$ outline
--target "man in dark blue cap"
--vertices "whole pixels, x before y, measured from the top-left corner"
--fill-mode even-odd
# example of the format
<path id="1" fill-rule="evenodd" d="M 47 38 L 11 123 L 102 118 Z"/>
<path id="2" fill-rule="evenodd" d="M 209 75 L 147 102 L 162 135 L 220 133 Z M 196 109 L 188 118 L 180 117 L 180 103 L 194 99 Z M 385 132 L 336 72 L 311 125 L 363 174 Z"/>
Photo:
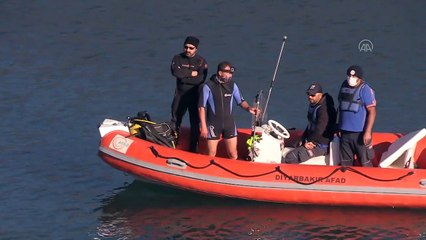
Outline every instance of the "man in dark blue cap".
<path id="1" fill-rule="evenodd" d="M 357 156 L 357 158 L 363 166 L 372 167 L 372 160 L 374 157 L 374 151 L 372 148 L 372 129 L 375 121 L 376 113 L 376 100 L 374 91 L 363 79 L 363 71 L 361 67 L 357 65 L 351 65 L 346 72 L 347 78 L 342 84 L 340 90 L 338 99 L 339 101 L 339 125 L 341 162 L 342 166 L 352 166 L 354 161 L 354 156 Z"/>
<path id="2" fill-rule="evenodd" d="M 329 144 L 334 135 L 336 119 L 336 111 L 333 99 L 328 93 L 324 93 L 320 84 L 316 83 L 312 83 L 306 91 L 307 96 L 309 103 L 307 119 L 308 117 L 308 124 L 302 136 L 299 146 L 287 154 L 282 162 L 285 163 L 301 163 L 313 157 L 327 155 Z"/>
<path id="3" fill-rule="evenodd" d="M 190 134 L 190 152 L 197 152 L 197 146 L 199 135 L 199 120 L 197 103 L 198 105 L 198 91 L 199 87 L 205 80 L 207 76 L 208 68 L 206 60 L 204 58 L 197 54 L 199 43 L 199 39 L 193 36 L 188 36 L 185 40 L 183 45 L 184 51 L 173 58 L 171 65 L 171 73 L 176 79 L 176 88 L 171 108 L 172 121 L 177 132 L 179 132 L 183 117 L 188 109 L 191 129 Z"/>

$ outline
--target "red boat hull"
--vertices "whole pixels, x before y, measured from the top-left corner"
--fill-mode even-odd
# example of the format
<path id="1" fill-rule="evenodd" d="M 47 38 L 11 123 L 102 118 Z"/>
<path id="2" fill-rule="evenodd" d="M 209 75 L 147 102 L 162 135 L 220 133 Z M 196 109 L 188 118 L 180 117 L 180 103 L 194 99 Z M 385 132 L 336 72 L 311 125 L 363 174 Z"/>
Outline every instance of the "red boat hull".
<path id="1" fill-rule="evenodd" d="M 367 206 L 382 207 L 426 208 L 426 141 L 426 137 L 419 141 L 414 156 L 417 169 L 395 168 L 380 168 L 305 165 L 256 163 L 242 160 L 230 160 L 224 157 L 224 151 L 218 151 L 218 157 L 213 158 L 202 154 L 190 153 L 180 149 L 187 149 L 187 142 L 181 142 L 178 149 L 173 149 L 162 146 L 134 137 L 123 131 L 114 131 L 105 135 L 101 140 L 99 154 L 104 161 L 115 168 L 131 174 L 137 178 L 148 181 L 169 186 L 215 196 L 228 197 L 270 202 L 306 204 Z M 390 144 L 402 136 L 401 134 L 385 133 L 375 133 L 373 137 L 376 154 L 376 158 L 380 159 L 381 154 L 388 148 Z M 249 136 L 250 129 L 239 130 L 239 154 L 242 159 L 247 155 L 246 140 Z M 292 132 L 289 144 L 300 136 L 300 132 Z M 185 132 L 180 139 L 187 139 Z M 199 149 L 204 150 L 202 142 Z M 377 167 L 378 160 L 374 163 Z"/>

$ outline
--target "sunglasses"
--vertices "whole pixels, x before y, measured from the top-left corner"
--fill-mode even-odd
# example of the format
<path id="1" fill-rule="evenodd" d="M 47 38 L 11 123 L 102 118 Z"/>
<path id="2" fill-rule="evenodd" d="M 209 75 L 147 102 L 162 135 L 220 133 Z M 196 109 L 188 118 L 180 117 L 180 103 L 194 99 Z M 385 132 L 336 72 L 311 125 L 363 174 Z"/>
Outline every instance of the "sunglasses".
<path id="1" fill-rule="evenodd" d="M 194 50 L 196 48 L 194 47 L 188 46 L 184 46 L 185 50 L 186 49 Z"/>
<path id="2" fill-rule="evenodd" d="M 315 97 L 317 95 L 315 94 L 311 94 L 307 93 L 307 96 L 310 97 Z"/>

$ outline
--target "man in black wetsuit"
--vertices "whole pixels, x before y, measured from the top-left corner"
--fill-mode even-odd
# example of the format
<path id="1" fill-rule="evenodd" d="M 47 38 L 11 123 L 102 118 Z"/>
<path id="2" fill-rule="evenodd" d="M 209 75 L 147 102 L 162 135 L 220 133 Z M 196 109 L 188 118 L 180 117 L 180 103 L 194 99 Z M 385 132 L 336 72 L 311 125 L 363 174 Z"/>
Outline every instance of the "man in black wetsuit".
<path id="1" fill-rule="evenodd" d="M 232 115 L 232 105 L 234 101 L 242 108 L 254 115 L 254 114 L 258 114 L 258 109 L 253 108 L 244 100 L 236 83 L 232 80 L 232 76 L 236 69 L 229 62 L 226 61 L 219 63 L 216 74 L 215 74 L 202 86 L 200 94 L 199 103 L 200 127 L 201 137 L 207 139 L 208 156 L 216 156 L 217 146 L 221 137 L 223 138 L 229 158 L 233 159 L 237 159 L 238 155 L 237 150 L 237 131 L 234 119 Z"/>
<path id="2" fill-rule="evenodd" d="M 302 136 L 299 146 L 287 154 L 282 162 L 287 163 L 301 163 L 313 157 L 327 155 L 329 144 L 333 137 L 336 124 L 336 111 L 333 99 L 328 93 L 323 93 L 322 88 L 318 83 L 314 83 L 309 86 L 306 92 L 309 101 L 308 114 L 308 124 Z"/>
<path id="3" fill-rule="evenodd" d="M 171 72 L 174 77 L 176 77 L 176 88 L 174 97 L 171 108 L 172 121 L 178 133 L 182 122 L 182 119 L 187 110 L 189 111 L 190 124 L 191 128 L 190 139 L 190 152 L 196 152 L 199 135 L 199 120 L 197 104 L 198 102 L 198 91 L 199 87 L 205 80 L 207 76 L 208 68 L 206 60 L 197 54 L 199 39 L 190 35 L 185 39 L 184 46 L 184 51 L 173 58 L 171 65 Z"/>

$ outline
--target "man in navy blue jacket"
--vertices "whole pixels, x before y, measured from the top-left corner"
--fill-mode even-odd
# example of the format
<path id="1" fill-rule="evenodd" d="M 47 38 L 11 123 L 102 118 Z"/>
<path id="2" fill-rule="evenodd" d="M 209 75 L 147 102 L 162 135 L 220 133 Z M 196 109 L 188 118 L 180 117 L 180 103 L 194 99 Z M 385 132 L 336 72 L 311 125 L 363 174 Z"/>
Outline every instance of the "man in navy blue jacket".
<path id="1" fill-rule="evenodd" d="M 297 147 L 286 155 L 283 162 L 288 163 L 301 163 L 313 157 L 320 156 L 327 154 L 330 141 L 332 140 L 334 134 L 336 122 L 336 111 L 333 99 L 329 94 L 323 92 L 322 88 L 318 83 L 314 83 L 309 86 L 306 92 L 309 101 L 308 114 L 308 124 L 302 136 L 299 146 Z"/>

